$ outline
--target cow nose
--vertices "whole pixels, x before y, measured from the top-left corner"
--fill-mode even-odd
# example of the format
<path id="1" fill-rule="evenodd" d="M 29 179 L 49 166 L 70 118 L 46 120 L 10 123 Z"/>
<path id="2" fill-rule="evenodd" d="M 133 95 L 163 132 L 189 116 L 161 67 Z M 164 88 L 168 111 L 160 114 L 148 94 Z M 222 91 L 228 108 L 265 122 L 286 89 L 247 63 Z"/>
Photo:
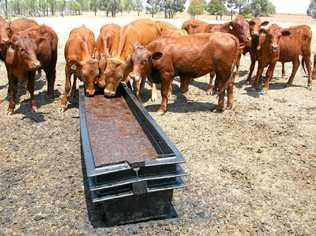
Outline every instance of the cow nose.
<path id="1" fill-rule="evenodd" d="M 104 95 L 107 97 L 111 97 L 115 96 L 115 92 L 111 91 L 107 89 L 104 89 Z"/>
<path id="2" fill-rule="evenodd" d="M 272 49 L 274 52 L 278 50 L 278 45 L 273 44 L 272 47 Z"/>
<path id="3" fill-rule="evenodd" d="M 87 96 L 93 96 L 95 92 L 95 89 L 86 89 L 86 92 Z"/>
<path id="4" fill-rule="evenodd" d="M 248 36 L 247 39 L 249 41 L 251 41 L 251 36 Z"/>
<path id="5" fill-rule="evenodd" d="M 141 80 L 141 76 L 138 75 L 134 73 L 130 73 L 130 75 L 129 75 L 131 79 L 132 79 L 136 81 L 137 81 Z"/>
<path id="6" fill-rule="evenodd" d="M 40 62 L 38 61 L 34 61 L 36 62 L 33 62 L 32 66 L 34 69 L 38 69 L 40 66 Z"/>

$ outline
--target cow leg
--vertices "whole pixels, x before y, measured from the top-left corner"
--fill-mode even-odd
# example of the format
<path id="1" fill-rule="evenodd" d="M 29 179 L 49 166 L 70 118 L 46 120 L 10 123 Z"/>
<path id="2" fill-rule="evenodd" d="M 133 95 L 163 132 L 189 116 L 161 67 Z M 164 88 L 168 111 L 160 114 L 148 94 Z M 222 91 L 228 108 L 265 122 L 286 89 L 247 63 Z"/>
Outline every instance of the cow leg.
<path id="1" fill-rule="evenodd" d="M 251 64 L 249 70 L 249 72 L 247 78 L 247 83 L 250 83 L 253 72 L 253 71 L 255 67 L 256 60 L 254 60 L 254 59 L 251 55 Z"/>
<path id="2" fill-rule="evenodd" d="M 68 95 L 71 88 L 71 75 L 72 75 L 71 71 L 68 70 L 67 66 L 66 64 L 65 71 L 66 76 L 65 79 L 65 85 L 64 92 L 63 96 L 61 100 L 61 111 L 63 112 L 65 111 L 67 107 Z"/>
<path id="3" fill-rule="evenodd" d="M 54 88 L 56 76 L 56 72 L 55 68 L 49 68 L 49 69 L 45 71 L 47 79 L 47 97 L 49 98 L 53 98 L 54 96 Z"/>
<path id="4" fill-rule="evenodd" d="M 191 81 L 191 78 L 187 77 L 180 77 L 180 90 L 182 94 L 185 94 L 189 89 L 189 85 Z"/>
<path id="5" fill-rule="evenodd" d="M 16 103 L 16 99 L 18 83 L 18 79 L 14 76 L 10 75 L 8 76 L 9 82 L 8 92 L 9 102 L 8 110 L 7 114 L 9 115 L 11 115 L 13 114 Z"/>
<path id="6" fill-rule="evenodd" d="M 264 84 L 262 90 L 266 92 L 267 91 L 269 90 L 269 86 L 270 82 L 272 79 L 275 66 L 276 63 L 272 63 L 274 64 L 270 64 L 268 68 L 266 79 Z"/>
<path id="7" fill-rule="evenodd" d="M 27 86 L 27 88 L 30 94 L 31 102 L 32 111 L 35 112 L 37 111 L 37 104 L 34 93 L 34 85 L 35 83 L 34 78 L 33 76 L 29 76 Z"/>
<path id="8" fill-rule="evenodd" d="M 73 78 L 73 83 L 71 87 L 71 92 L 70 94 L 71 98 L 71 102 L 73 103 L 75 102 L 75 98 L 77 85 L 77 76 L 75 75 L 73 76 L 74 80 Z"/>
<path id="9" fill-rule="evenodd" d="M 264 66 L 259 63 L 257 71 L 256 78 L 252 83 L 253 88 L 254 87 L 258 86 L 259 82 L 261 79 L 264 68 Z"/>
<path id="10" fill-rule="evenodd" d="M 239 70 L 241 57 L 241 53 L 239 53 L 237 58 L 236 67 L 236 74 L 235 79 L 239 79 Z"/>
<path id="11" fill-rule="evenodd" d="M 133 89 L 135 93 L 135 94 L 139 101 L 143 100 L 141 98 L 141 92 L 140 94 L 141 90 L 141 86 L 142 80 L 135 81 L 134 79 L 133 84 Z"/>
<path id="12" fill-rule="evenodd" d="M 162 98 L 160 107 L 158 111 L 158 114 L 162 115 L 167 111 L 168 97 L 172 80 L 173 77 L 171 76 L 167 76 L 169 77 L 165 77 L 162 79 L 162 83 L 161 94 Z"/>
<path id="13" fill-rule="evenodd" d="M 287 83 L 289 87 L 290 86 L 293 84 L 293 80 L 294 80 L 296 74 L 299 67 L 299 58 L 298 58 L 292 62 L 293 66 L 291 75 Z"/>
<path id="14" fill-rule="evenodd" d="M 286 79 L 285 68 L 285 64 L 286 63 L 282 62 L 282 79 Z"/>
<path id="15" fill-rule="evenodd" d="M 314 79 L 315 81 L 316 77 L 316 53 L 314 56 L 313 66 L 312 79 Z"/>
<path id="16" fill-rule="evenodd" d="M 227 87 L 227 105 L 226 109 L 229 110 L 231 110 L 233 106 L 233 81 L 231 78 L 228 82 Z"/>
<path id="17" fill-rule="evenodd" d="M 218 101 L 217 111 L 222 112 L 224 109 L 225 90 L 226 89 L 225 87 L 225 83 L 224 83 L 222 78 L 224 77 L 220 76 L 217 72 L 216 77 L 218 81 L 219 90 Z"/>
<path id="18" fill-rule="evenodd" d="M 308 81 L 307 85 L 308 89 L 310 89 L 311 91 L 312 87 L 312 81 L 313 77 L 312 72 L 313 74 L 312 69 L 311 57 L 310 56 L 306 56 L 305 58 L 304 56 L 304 61 L 307 69 L 308 75 Z"/>
<path id="19" fill-rule="evenodd" d="M 211 95 L 212 93 L 215 94 L 217 88 L 213 86 L 213 80 L 215 76 L 215 72 L 210 72 L 210 78 L 207 90 L 207 95 Z"/>
<path id="20" fill-rule="evenodd" d="M 158 99 L 158 93 L 157 84 L 153 82 L 152 81 L 152 86 L 151 97 L 151 101 L 154 102 Z"/>

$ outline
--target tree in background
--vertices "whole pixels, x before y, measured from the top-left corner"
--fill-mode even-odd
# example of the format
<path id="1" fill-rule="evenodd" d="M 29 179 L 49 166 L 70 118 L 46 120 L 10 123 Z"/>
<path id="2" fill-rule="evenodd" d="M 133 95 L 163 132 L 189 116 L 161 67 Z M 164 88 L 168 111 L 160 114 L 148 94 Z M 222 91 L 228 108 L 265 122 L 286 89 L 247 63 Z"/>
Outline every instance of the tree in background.
<path id="1" fill-rule="evenodd" d="M 203 14 L 204 10 L 205 2 L 202 0 L 191 0 L 188 10 L 188 12 L 191 16 L 195 17 L 195 16 Z"/>
<path id="2" fill-rule="evenodd" d="M 143 1 L 141 0 L 135 0 L 135 10 L 136 10 L 139 17 L 140 13 L 141 12 L 143 11 Z"/>
<path id="3" fill-rule="evenodd" d="M 271 1 L 267 0 L 253 0 L 251 3 L 252 14 L 255 16 L 269 16 L 276 13 L 276 11 L 275 7 Z"/>
<path id="4" fill-rule="evenodd" d="M 154 16 L 154 15 L 160 11 L 160 0 L 146 0 L 146 9 L 152 16 L 153 18 Z"/>
<path id="5" fill-rule="evenodd" d="M 129 12 L 135 9 L 135 2 L 132 0 L 122 0 L 122 6 L 123 10 L 129 13 L 131 13 Z"/>
<path id="6" fill-rule="evenodd" d="M 312 17 L 315 18 L 316 18 L 316 0 L 311 0 L 311 2 L 307 10 L 307 15 Z"/>
<path id="7" fill-rule="evenodd" d="M 185 0 L 163 0 L 161 3 L 161 7 L 164 11 L 164 14 L 165 18 L 173 18 L 175 13 L 180 12 L 182 12 L 184 9 Z"/>
<path id="8" fill-rule="evenodd" d="M 225 13 L 227 10 L 227 9 L 224 3 L 224 0 L 211 0 L 208 4 L 206 9 L 209 14 L 216 15 L 216 19 L 217 19 L 219 15 L 222 20 L 222 17 Z"/>

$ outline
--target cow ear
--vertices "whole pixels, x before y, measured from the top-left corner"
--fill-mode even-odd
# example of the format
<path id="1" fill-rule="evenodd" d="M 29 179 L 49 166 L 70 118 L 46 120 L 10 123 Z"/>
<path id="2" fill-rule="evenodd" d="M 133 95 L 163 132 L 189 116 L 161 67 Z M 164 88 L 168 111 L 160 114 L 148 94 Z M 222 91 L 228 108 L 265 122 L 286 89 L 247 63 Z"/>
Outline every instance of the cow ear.
<path id="1" fill-rule="evenodd" d="M 291 35 L 290 31 L 286 30 L 282 30 L 282 36 L 290 36 Z"/>
<path id="2" fill-rule="evenodd" d="M 164 54 L 160 52 L 156 52 L 152 54 L 151 58 L 154 60 L 159 60 L 163 55 Z"/>
<path id="3" fill-rule="evenodd" d="M 248 22 L 249 26 L 254 26 L 255 24 L 256 23 L 252 20 L 251 20 L 249 21 Z"/>
<path id="4" fill-rule="evenodd" d="M 265 21 L 261 23 L 261 26 L 267 26 L 270 22 L 269 21 Z"/>
<path id="5" fill-rule="evenodd" d="M 230 30 L 233 30 L 234 28 L 234 23 L 233 22 L 229 22 L 228 25 Z"/>
<path id="6" fill-rule="evenodd" d="M 142 47 L 142 45 L 138 42 L 136 42 L 133 46 L 134 50 L 135 50 Z"/>

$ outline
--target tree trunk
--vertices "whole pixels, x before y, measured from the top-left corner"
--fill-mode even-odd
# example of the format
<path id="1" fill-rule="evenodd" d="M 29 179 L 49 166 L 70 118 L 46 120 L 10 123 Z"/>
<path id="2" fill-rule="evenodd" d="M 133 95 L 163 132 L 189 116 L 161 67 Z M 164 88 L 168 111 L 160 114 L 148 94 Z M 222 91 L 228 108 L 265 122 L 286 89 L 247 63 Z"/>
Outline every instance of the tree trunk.
<path id="1" fill-rule="evenodd" d="M 8 19 L 8 2 L 9 1 L 5 0 L 5 18 Z"/>

